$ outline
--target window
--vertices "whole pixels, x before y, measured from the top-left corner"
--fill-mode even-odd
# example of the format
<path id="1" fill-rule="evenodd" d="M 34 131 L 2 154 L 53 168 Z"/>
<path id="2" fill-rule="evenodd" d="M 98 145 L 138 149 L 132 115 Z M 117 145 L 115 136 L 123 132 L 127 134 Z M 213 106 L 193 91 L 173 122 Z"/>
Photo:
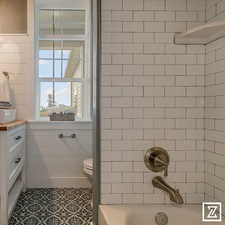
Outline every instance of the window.
<path id="1" fill-rule="evenodd" d="M 48 118 L 49 114 L 55 112 L 75 112 L 77 120 L 87 120 L 90 116 L 90 88 L 89 59 L 89 36 L 86 10 L 42 9 L 39 12 L 39 23 L 38 46 L 37 62 L 38 66 L 37 70 L 38 72 L 37 76 L 39 93 L 38 100 L 38 118 Z"/>

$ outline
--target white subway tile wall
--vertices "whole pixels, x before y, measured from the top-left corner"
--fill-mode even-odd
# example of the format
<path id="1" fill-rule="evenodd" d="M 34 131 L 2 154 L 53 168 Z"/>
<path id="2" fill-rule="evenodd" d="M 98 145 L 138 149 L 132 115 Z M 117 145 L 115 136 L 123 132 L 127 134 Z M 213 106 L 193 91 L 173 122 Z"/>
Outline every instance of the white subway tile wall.
<path id="1" fill-rule="evenodd" d="M 223 20 L 225 17 L 225 1 L 223 0 L 206 0 L 206 21 L 209 22 L 207 21 L 212 21 Z"/>
<path id="2" fill-rule="evenodd" d="M 33 53 L 33 42 L 32 35 L 11 36 L 7 35 L 1 35 L 0 40 L 0 77 L 3 70 L 9 73 L 11 88 L 11 95 L 13 104 L 17 110 L 17 119 L 30 119 L 33 112 L 31 102 L 32 98 L 33 86 L 33 75 L 32 75 L 34 71 L 32 66 L 30 62 L 32 61 Z"/>
<path id="3" fill-rule="evenodd" d="M 225 206 L 225 66 L 225 38 L 222 38 L 206 46 L 206 64 L 205 69 L 206 77 L 205 96 L 206 94 L 205 123 L 206 132 L 205 137 L 205 145 L 206 151 L 205 155 L 206 163 L 206 182 L 205 187 L 206 199 L 210 201 L 223 201 L 223 209 Z M 215 0 L 213 1 L 207 0 L 207 8 L 206 12 L 207 20 L 212 21 L 219 20 L 225 17 L 225 0 Z"/>
<path id="4" fill-rule="evenodd" d="M 195 46 L 173 45 L 174 33 L 184 31 L 188 28 L 205 22 L 205 0 L 118 0 L 114 1 L 102 0 L 102 91 L 102 153 L 102 179 L 101 200 L 103 204 L 118 204 L 169 203 L 168 196 L 153 187 L 151 183 L 153 177 L 157 175 L 145 168 L 143 158 L 146 150 L 154 146 L 160 146 L 168 150 L 171 158 L 169 169 L 169 175 L 166 179 L 170 184 L 180 189 L 186 203 L 200 203 L 204 198 L 204 127 L 203 118 L 204 114 L 205 54 L 205 47 L 199 45 Z"/>

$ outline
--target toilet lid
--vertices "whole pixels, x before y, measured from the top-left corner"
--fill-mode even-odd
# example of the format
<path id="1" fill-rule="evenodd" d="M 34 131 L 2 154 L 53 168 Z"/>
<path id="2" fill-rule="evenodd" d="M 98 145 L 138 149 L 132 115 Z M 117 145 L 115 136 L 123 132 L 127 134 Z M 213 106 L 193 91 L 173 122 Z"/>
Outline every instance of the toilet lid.
<path id="1" fill-rule="evenodd" d="M 93 168 L 93 159 L 89 158 L 91 159 L 88 159 L 84 160 L 83 164 L 84 168 L 86 168 L 92 170 Z"/>

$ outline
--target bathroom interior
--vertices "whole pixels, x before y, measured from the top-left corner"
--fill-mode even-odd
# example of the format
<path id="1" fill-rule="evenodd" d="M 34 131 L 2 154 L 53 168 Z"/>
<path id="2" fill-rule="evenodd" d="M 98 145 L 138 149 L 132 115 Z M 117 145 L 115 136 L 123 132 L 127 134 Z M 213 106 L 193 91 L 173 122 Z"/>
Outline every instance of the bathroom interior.
<path id="1" fill-rule="evenodd" d="M 43 0 L 0 0 L 0 225 L 176 225 L 225 224 L 225 153 L 225 0 Z"/>

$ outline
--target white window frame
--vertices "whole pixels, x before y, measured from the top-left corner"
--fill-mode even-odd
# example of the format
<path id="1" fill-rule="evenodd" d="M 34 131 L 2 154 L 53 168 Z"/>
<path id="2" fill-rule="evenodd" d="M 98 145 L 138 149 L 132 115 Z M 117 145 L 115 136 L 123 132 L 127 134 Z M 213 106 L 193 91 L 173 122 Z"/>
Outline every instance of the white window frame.
<path id="1" fill-rule="evenodd" d="M 35 62 L 36 80 L 35 78 L 36 84 L 36 101 L 35 114 L 36 120 L 47 121 L 49 120 L 49 117 L 40 117 L 40 83 L 44 81 L 45 82 L 49 82 L 47 81 L 54 82 L 52 81 L 59 82 L 78 82 L 82 84 L 81 104 L 82 110 L 82 118 L 76 118 L 76 120 L 81 121 L 91 121 L 91 61 L 90 63 L 91 55 L 91 45 L 90 22 L 90 13 L 88 8 L 84 8 L 80 7 L 76 8 L 68 8 L 62 7 L 58 8 L 48 7 L 37 8 L 36 15 L 36 36 L 35 40 L 36 46 Z M 84 74 L 83 78 L 39 78 L 39 40 L 54 41 L 67 41 L 65 40 L 74 41 L 84 41 L 85 45 L 85 59 L 84 57 L 85 65 Z M 84 10 L 86 18 L 85 19 L 85 35 L 76 35 L 64 36 L 51 35 L 40 38 L 39 34 L 40 26 L 39 22 L 40 14 L 40 10 Z"/>

